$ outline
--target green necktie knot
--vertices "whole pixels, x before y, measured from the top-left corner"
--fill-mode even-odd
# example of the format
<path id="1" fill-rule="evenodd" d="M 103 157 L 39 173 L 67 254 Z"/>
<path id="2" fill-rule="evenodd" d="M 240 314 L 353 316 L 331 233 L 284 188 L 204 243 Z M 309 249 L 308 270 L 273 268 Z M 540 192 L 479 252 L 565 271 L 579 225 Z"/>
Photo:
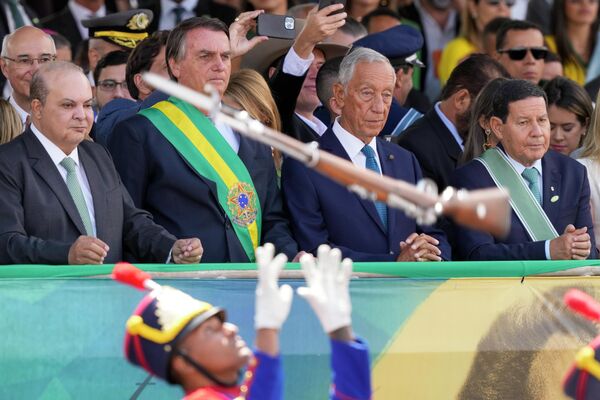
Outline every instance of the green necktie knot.
<path id="1" fill-rule="evenodd" d="M 539 173 L 535 168 L 531 167 L 532 168 L 527 168 L 522 172 L 522 176 L 528 184 L 528 186 L 534 196 L 540 205 L 542 204 L 542 199 L 539 187 Z"/>

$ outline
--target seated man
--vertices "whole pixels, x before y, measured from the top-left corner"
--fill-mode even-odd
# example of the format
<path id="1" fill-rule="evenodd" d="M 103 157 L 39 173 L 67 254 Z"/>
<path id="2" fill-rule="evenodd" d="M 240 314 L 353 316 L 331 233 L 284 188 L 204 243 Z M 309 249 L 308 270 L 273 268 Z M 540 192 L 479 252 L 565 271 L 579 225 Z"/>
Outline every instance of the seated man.
<path id="1" fill-rule="evenodd" d="M 151 374 L 180 385 L 186 393 L 185 400 L 227 399 L 274 400 L 283 399 L 283 368 L 279 348 L 279 332 L 289 313 L 293 294 L 289 285 L 278 286 L 278 276 L 287 259 L 281 254 L 274 258 L 274 246 L 267 244 L 257 249 L 256 256 L 259 271 L 255 307 L 256 349 L 253 353 L 238 334 L 237 326 L 226 321 L 225 310 L 195 299 L 173 288 L 159 285 L 149 279 L 148 275 L 130 266 L 119 266 L 115 268 L 116 279 L 136 287 L 152 287 L 153 291 L 143 299 L 127 322 L 125 354 L 129 361 L 144 368 Z M 366 344 L 353 335 L 351 323 L 351 305 L 348 287 L 353 263 L 348 259 L 341 261 L 340 251 L 321 245 L 317 262 L 308 253 L 302 257 L 301 262 L 308 287 L 300 287 L 297 292 L 308 301 L 330 338 L 333 381 L 330 399 L 371 399 L 371 392 L 368 349 Z M 332 284 L 324 284 L 327 277 L 335 278 Z M 246 366 L 248 370 L 240 382 L 241 372 Z"/>
<path id="2" fill-rule="evenodd" d="M 205 249 L 202 262 L 247 262 L 253 260 L 255 247 L 269 241 L 291 258 L 297 254 L 297 245 L 291 236 L 288 221 L 283 211 L 281 197 L 277 183 L 271 148 L 241 136 L 219 120 L 215 123 L 200 110 L 178 99 L 171 98 L 160 102 L 117 124 L 107 143 L 120 176 L 137 206 L 151 212 L 157 222 L 177 236 L 200 238 Z M 231 59 L 240 56 L 265 37 L 255 37 L 248 42 L 246 35 L 261 11 L 242 13 L 229 30 L 220 20 L 203 17 L 190 18 L 177 26 L 168 37 L 166 55 L 169 75 L 180 83 L 202 92 L 208 82 L 222 97 L 228 84 L 231 71 Z"/>
<path id="3" fill-rule="evenodd" d="M 450 250 L 443 232 L 419 227 L 413 219 L 396 209 L 388 208 L 385 204 L 362 199 L 345 188 L 294 160 L 289 159 L 284 162 L 282 172 L 282 185 L 285 199 L 291 215 L 293 231 L 301 249 L 310 252 L 315 252 L 320 244 L 327 243 L 340 249 L 344 255 L 358 261 L 418 261 L 450 259 Z M 394 91 L 395 75 L 393 68 L 386 57 L 370 49 L 358 48 L 345 57 L 340 66 L 340 81 L 333 86 L 336 102 L 341 110 L 341 115 L 319 140 L 321 149 L 346 159 L 361 167 L 414 184 L 421 179 L 421 172 L 416 158 L 410 153 L 377 137 L 387 118 Z"/>
<path id="4" fill-rule="evenodd" d="M 147 212 L 137 209 L 123 186 L 106 150 L 100 146 L 84 139 L 89 132 L 93 121 L 91 85 L 80 68 L 70 63 L 58 62 L 43 64 L 32 79 L 30 92 L 32 124 L 24 133 L 11 142 L 0 147 L 0 264 L 85 264 L 112 263 L 122 260 L 125 252 L 131 253 L 133 257 L 143 262 L 166 262 L 169 258 L 176 262 L 198 262 L 203 251 L 199 239 L 177 240 L 154 222 Z"/>
<path id="5" fill-rule="evenodd" d="M 499 88 L 492 105 L 491 129 L 500 142 L 497 148 L 488 149 L 480 158 L 473 160 L 457 170 L 452 179 L 453 186 L 474 189 L 496 186 L 505 187 L 510 191 L 512 212 L 510 234 L 504 239 L 494 238 L 488 234 L 457 226 L 457 251 L 460 258 L 468 260 L 508 260 L 583 259 L 596 257 L 593 227 L 590 210 L 590 189 L 585 168 L 574 160 L 549 149 L 550 125 L 548 118 L 546 96 L 542 89 L 527 80 L 506 80 Z"/>

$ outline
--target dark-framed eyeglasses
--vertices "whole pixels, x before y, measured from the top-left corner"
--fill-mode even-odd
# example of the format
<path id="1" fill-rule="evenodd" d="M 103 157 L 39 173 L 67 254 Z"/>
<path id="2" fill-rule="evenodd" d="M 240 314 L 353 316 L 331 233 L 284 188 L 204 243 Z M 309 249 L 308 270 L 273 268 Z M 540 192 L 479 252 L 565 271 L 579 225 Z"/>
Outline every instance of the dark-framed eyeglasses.
<path id="1" fill-rule="evenodd" d="M 111 79 L 105 79 L 107 80 L 102 80 L 97 82 L 97 87 L 104 91 L 110 92 L 114 91 L 118 87 L 119 87 L 124 90 L 127 90 L 127 82 L 125 81 L 118 81 Z"/>
<path id="2" fill-rule="evenodd" d="M 15 63 L 19 68 L 24 68 L 33 66 L 36 61 L 40 65 L 56 60 L 56 55 L 44 55 L 38 58 L 23 57 L 15 59 L 6 56 L 2 56 L 2 58 L 10 61 Z"/>
<path id="3" fill-rule="evenodd" d="M 498 53 L 502 54 L 507 53 L 510 59 L 516 61 L 523 60 L 526 56 L 528 51 L 530 51 L 534 59 L 538 60 L 542 59 L 546 59 L 548 53 L 548 49 L 544 47 L 520 47 L 516 48 L 498 50 Z"/>
<path id="4" fill-rule="evenodd" d="M 497 6 L 502 2 L 509 8 L 515 5 L 516 1 L 517 0 L 485 0 L 488 5 L 493 6 Z"/>

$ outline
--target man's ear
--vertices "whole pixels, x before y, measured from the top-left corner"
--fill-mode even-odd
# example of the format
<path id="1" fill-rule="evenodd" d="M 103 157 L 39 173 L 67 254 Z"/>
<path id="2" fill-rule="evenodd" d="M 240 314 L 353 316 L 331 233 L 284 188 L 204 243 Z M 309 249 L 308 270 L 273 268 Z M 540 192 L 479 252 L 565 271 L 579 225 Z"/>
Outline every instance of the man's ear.
<path id="1" fill-rule="evenodd" d="M 471 97 L 469 91 L 466 89 L 461 89 L 455 93 L 453 97 L 454 99 L 454 106 L 458 113 L 463 114 L 468 110 L 471 102 Z"/>
<path id="2" fill-rule="evenodd" d="M 138 90 L 141 95 L 146 96 L 151 92 L 151 89 L 146 85 L 144 80 L 142 77 L 141 73 L 138 73 L 133 76 L 134 83 Z M 141 98 L 143 96 L 137 96 Z"/>
<path id="3" fill-rule="evenodd" d="M 41 119 L 41 113 L 43 106 L 39 99 L 33 99 L 31 103 L 31 116 L 37 120 Z"/>
<path id="4" fill-rule="evenodd" d="M 344 101 L 345 93 L 343 85 L 339 82 L 336 82 L 333 86 L 333 96 L 340 110 L 342 109 L 344 105 Z"/>
<path id="5" fill-rule="evenodd" d="M 504 124 L 501 119 L 493 115 L 490 119 L 490 128 L 495 135 L 498 139 L 498 140 L 502 140 L 503 138 L 503 132 Z"/>
<path id="6" fill-rule="evenodd" d="M 180 63 L 175 61 L 175 59 L 171 57 L 167 61 L 169 67 L 171 71 L 171 72 L 176 79 L 179 80 L 181 71 L 180 70 Z"/>
<path id="7" fill-rule="evenodd" d="M 6 70 L 7 67 L 6 62 L 4 59 L 0 59 L 0 70 L 1 70 L 3 75 L 8 79 L 8 74 Z"/>

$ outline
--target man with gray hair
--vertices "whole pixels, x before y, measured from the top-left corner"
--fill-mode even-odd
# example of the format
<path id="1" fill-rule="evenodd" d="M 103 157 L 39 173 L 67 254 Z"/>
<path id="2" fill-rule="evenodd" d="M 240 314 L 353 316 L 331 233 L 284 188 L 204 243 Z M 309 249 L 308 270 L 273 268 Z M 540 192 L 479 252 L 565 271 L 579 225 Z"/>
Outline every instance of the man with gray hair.
<path id="1" fill-rule="evenodd" d="M 389 208 L 383 203 L 363 199 L 337 183 L 294 160 L 288 159 L 283 163 L 282 184 L 285 200 L 290 211 L 293 231 L 301 249 L 314 254 L 320 244 L 326 243 L 341 250 L 344 256 L 357 261 L 437 261 L 450 258 L 450 249 L 444 234 L 438 230 L 419 226 L 416 221 L 397 209 Z M 334 85 L 334 98 L 342 113 L 319 140 L 320 149 L 341 157 L 360 167 L 414 184 L 421 179 L 421 173 L 417 160 L 412 154 L 377 137 L 385 123 L 393 96 L 395 81 L 395 74 L 388 58 L 368 48 L 360 48 L 345 56 L 340 66 L 339 82 Z"/>
<path id="2" fill-rule="evenodd" d="M 29 94 L 31 78 L 41 64 L 47 63 L 56 59 L 56 51 L 54 41 L 48 34 L 37 28 L 30 26 L 23 26 L 11 34 L 4 37 L 2 45 L 0 65 L 3 74 L 7 79 L 12 89 L 9 101 L 18 113 L 24 127 L 30 112 Z"/>
<path id="3" fill-rule="evenodd" d="M 58 61 L 42 65 L 31 80 L 31 124 L 22 135 L 0 147 L 0 256 L 0 264 L 89 264 L 114 263 L 122 260 L 126 254 L 141 262 L 163 262 L 171 260 L 177 263 L 199 263 L 203 250 L 199 239 L 177 240 L 162 227 L 154 223 L 149 213 L 136 208 L 120 180 L 117 172 L 106 150 L 101 146 L 85 139 L 93 124 L 92 93 L 90 84 L 80 68 L 70 63 Z"/>

